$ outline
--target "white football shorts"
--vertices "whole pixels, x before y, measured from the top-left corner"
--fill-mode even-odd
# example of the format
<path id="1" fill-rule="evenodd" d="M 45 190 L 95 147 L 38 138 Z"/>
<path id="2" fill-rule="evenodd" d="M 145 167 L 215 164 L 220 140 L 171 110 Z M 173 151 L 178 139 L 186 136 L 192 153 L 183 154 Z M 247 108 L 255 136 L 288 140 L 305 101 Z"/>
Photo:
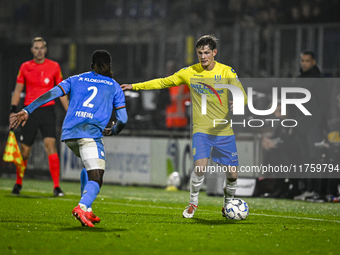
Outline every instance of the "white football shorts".
<path id="1" fill-rule="evenodd" d="M 105 170 L 105 153 L 103 139 L 101 138 L 82 138 L 80 139 L 70 139 L 65 141 L 66 145 L 75 153 L 75 155 L 81 158 L 86 170 L 100 169 Z"/>

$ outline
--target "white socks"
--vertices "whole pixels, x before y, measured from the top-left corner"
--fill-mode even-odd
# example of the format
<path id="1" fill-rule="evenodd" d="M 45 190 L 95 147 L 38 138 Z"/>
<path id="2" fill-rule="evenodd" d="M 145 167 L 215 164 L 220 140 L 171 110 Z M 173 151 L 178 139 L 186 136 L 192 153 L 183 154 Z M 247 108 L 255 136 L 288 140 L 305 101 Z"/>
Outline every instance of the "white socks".
<path id="1" fill-rule="evenodd" d="M 200 176 L 197 176 L 194 170 L 191 175 L 190 182 L 190 203 L 197 206 L 198 204 L 198 195 L 203 183 L 204 179 L 204 175 Z"/>
<path id="2" fill-rule="evenodd" d="M 85 205 L 81 203 L 79 203 L 79 205 L 82 210 L 86 212 L 87 210 L 87 209 L 86 205 Z"/>
<path id="3" fill-rule="evenodd" d="M 191 175 L 190 182 L 190 204 L 192 204 L 196 206 L 198 205 L 198 198 L 199 192 L 203 184 L 204 180 L 204 175 L 200 176 L 199 176 L 193 171 Z M 226 178 L 224 182 L 224 188 L 223 186 L 224 194 L 224 208 L 228 202 L 232 199 L 233 199 L 236 191 L 237 184 L 237 180 L 232 182 L 230 181 Z"/>
<path id="4" fill-rule="evenodd" d="M 231 182 L 226 178 L 224 182 L 224 189 L 223 187 L 224 193 L 224 207 L 226 207 L 226 205 L 230 200 L 234 198 L 235 192 L 236 192 L 237 180 L 233 182 Z"/>

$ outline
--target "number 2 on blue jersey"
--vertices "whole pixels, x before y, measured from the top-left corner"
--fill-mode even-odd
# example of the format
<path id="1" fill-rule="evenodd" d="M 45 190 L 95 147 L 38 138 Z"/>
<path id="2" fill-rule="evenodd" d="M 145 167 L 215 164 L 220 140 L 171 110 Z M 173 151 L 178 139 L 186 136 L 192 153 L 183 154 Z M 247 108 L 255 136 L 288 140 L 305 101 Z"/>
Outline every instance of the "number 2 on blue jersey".
<path id="1" fill-rule="evenodd" d="M 93 108 L 94 106 L 94 105 L 90 103 L 94 98 L 97 94 L 98 90 L 97 87 L 93 86 L 92 86 L 88 88 L 88 91 L 93 90 L 93 92 L 91 96 L 83 103 L 83 106 L 86 107 Z"/>

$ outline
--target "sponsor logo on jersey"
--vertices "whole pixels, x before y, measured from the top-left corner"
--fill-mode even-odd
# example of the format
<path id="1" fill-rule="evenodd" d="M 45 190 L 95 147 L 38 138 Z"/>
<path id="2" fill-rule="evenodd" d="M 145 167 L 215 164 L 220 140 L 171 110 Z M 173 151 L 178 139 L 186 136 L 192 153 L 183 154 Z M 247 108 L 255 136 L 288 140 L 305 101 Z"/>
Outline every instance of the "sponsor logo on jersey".
<path id="1" fill-rule="evenodd" d="M 109 85 L 113 85 L 113 82 L 107 80 L 99 79 L 87 78 L 79 77 L 78 81 L 84 81 L 94 83 L 100 83 Z"/>
<path id="2" fill-rule="evenodd" d="M 200 94 L 212 94 L 216 93 L 213 91 L 216 91 L 219 95 L 223 93 L 223 89 L 219 90 L 215 90 L 215 89 L 208 85 L 209 87 L 208 87 L 202 83 L 198 82 L 197 84 L 191 83 L 190 85 L 194 90 L 196 92 Z M 213 90 L 210 89 L 210 87 L 212 88 Z"/>
<path id="3" fill-rule="evenodd" d="M 219 94 L 214 88 L 209 85 L 202 82 L 197 82 L 202 85 L 203 85 L 203 86 L 202 90 L 206 92 L 206 94 L 208 94 L 213 100 L 216 105 L 217 103 L 212 93 L 214 93 L 217 97 L 220 102 L 221 106 L 222 105 L 222 101 Z M 223 89 L 222 92 L 223 94 Z"/>

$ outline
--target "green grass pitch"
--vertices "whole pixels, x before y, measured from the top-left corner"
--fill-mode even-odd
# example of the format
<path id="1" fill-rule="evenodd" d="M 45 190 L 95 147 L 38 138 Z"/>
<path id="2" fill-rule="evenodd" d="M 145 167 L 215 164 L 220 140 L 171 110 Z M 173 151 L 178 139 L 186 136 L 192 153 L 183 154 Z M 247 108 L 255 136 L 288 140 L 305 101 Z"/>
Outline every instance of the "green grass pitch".
<path id="1" fill-rule="evenodd" d="M 222 197 L 207 197 L 202 191 L 199 198 L 199 207 L 193 219 L 182 219 L 182 212 L 188 202 L 189 191 L 169 192 L 159 188 L 113 186 L 104 184 L 98 197 L 93 206 L 94 211 L 102 220 L 93 228 L 83 227 L 71 214 L 71 210 L 77 205 L 80 195 L 80 183 L 63 182 L 61 186 L 67 196 L 55 199 L 52 195 L 52 181 L 25 180 L 21 196 L 11 196 L 11 190 L 14 184 L 14 179 L 0 179 L 0 254 L 122 254 L 233 254 L 237 255 L 248 254 L 340 254 L 340 203 L 329 203 L 321 204 L 257 198 L 244 198 L 250 206 L 250 214 L 245 221 L 230 221 L 221 217 Z"/>

